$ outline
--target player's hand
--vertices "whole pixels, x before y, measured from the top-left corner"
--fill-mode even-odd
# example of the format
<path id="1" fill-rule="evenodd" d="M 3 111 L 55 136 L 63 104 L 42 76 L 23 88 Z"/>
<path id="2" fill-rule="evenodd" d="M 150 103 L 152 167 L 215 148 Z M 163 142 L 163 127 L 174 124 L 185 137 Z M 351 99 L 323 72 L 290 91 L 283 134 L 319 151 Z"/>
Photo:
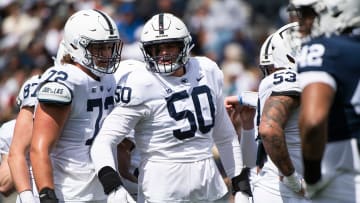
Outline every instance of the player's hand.
<path id="1" fill-rule="evenodd" d="M 231 109 L 235 108 L 235 107 L 240 105 L 239 103 L 238 96 L 227 96 L 224 101 L 225 106 L 228 111 Z"/>
<path id="2" fill-rule="evenodd" d="M 22 191 L 19 195 L 19 198 L 21 203 L 35 203 L 38 201 L 36 201 L 34 196 L 33 195 L 32 191 L 28 190 L 24 190 L 26 191 Z"/>
<path id="3" fill-rule="evenodd" d="M 243 192 L 239 191 L 240 192 L 236 192 L 235 195 L 234 199 L 234 203 L 249 203 L 250 201 L 249 202 L 249 198 L 248 194 L 247 194 Z"/>
<path id="4" fill-rule="evenodd" d="M 248 130 L 253 129 L 254 127 L 254 118 L 256 113 L 256 109 L 248 106 L 242 106 L 236 111 L 239 111 L 240 118 L 242 126 L 243 129 Z"/>
<path id="5" fill-rule="evenodd" d="M 281 176 L 280 179 L 286 186 L 296 193 L 302 196 L 304 196 L 305 190 L 305 183 L 304 179 L 299 176 L 296 171 L 294 173 L 289 176 Z"/>
<path id="6" fill-rule="evenodd" d="M 136 203 L 129 193 L 128 192 L 123 186 L 121 186 L 116 190 L 115 190 L 109 194 L 107 199 L 107 203 L 120 203 L 118 202 L 125 203 Z"/>
<path id="7" fill-rule="evenodd" d="M 316 195 L 322 190 L 330 183 L 331 179 L 323 176 L 319 181 L 314 184 L 310 184 L 306 183 L 305 186 L 305 197 L 309 198 L 310 199 Z"/>

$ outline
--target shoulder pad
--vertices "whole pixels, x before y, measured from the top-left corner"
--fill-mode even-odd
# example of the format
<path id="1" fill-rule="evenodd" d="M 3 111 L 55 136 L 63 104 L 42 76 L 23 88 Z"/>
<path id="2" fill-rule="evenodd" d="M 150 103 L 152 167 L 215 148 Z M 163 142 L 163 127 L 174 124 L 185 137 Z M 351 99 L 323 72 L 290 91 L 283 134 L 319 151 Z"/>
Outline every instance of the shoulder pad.
<path id="1" fill-rule="evenodd" d="M 38 98 L 39 102 L 47 103 L 64 104 L 70 104 L 72 100 L 72 93 L 68 87 L 63 84 L 55 82 L 49 82 L 42 85 L 38 93 Z"/>
<path id="2" fill-rule="evenodd" d="M 164 97 L 163 93 L 165 89 L 162 87 L 160 81 L 155 78 L 153 74 L 148 71 L 144 69 L 136 69 L 125 76 L 119 81 L 118 85 L 118 89 L 120 88 L 121 91 L 120 96 L 122 102 L 119 102 L 123 105 L 129 106 L 142 104 L 150 100 Z"/>

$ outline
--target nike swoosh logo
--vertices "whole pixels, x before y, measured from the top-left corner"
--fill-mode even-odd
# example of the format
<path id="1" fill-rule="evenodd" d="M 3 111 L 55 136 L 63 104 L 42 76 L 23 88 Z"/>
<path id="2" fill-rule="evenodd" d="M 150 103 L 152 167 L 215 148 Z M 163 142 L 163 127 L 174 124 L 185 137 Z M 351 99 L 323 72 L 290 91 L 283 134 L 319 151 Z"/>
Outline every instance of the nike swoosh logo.
<path id="1" fill-rule="evenodd" d="M 199 81 L 205 77 L 202 75 L 197 78 L 195 79 L 198 81 Z"/>
<path id="2" fill-rule="evenodd" d="M 112 88 L 107 88 L 107 91 L 110 92 Z"/>

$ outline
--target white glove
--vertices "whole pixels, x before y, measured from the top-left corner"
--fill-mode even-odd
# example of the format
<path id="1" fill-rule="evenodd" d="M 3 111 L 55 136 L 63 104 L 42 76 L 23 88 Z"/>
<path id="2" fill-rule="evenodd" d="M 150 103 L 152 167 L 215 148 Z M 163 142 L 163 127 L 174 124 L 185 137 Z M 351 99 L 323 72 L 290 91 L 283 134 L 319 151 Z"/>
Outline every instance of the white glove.
<path id="1" fill-rule="evenodd" d="M 19 194 L 20 203 L 35 203 L 40 201 L 36 201 L 34 196 L 32 192 L 33 191 L 27 190 L 23 191 Z"/>
<path id="2" fill-rule="evenodd" d="M 123 186 L 121 186 L 116 190 L 114 191 L 109 194 L 107 199 L 107 203 L 120 203 L 118 202 L 125 203 L 136 203 L 129 193 L 128 192 Z"/>
<path id="3" fill-rule="evenodd" d="M 238 191 L 240 192 L 236 192 L 234 199 L 234 203 L 249 203 L 250 201 L 249 202 L 249 197 L 246 193 L 242 192 Z"/>
<path id="4" fill-rule="evenodd" d="M 331 181 L 331 178 L 325 177 L 323 176 L 319 181 L 314 184 L 305 184 L 305 197 L 309 198 L 309 199 L 313 197 L 326 187 Z"/>
<path id="5" fill-rule="evenodd" d="M 304 180 L 300 177 L 299 176 L 295 170 L 294 173 L 289 176 L 284 176 L 282 180 L 283 183 L 289 188 L 296 193 L 301 194 L 299 195 L 304 195 L 304 192 L 305 184 Z"/>

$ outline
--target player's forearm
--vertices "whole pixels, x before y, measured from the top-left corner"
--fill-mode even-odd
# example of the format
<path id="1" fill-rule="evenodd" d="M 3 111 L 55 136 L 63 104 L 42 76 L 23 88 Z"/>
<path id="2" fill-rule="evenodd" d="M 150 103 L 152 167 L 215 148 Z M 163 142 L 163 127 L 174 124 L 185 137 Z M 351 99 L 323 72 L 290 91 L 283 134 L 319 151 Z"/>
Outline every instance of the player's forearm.
<path id="1" fill-rule="evenodd" d="M 9 161 L 8 161 L 11 172 L 16 189 L 18 193 L 19 193 L 26 190 L 30 190 L 32 189 L 30 181 L 29 170 L 29 169 L 25 156 L 13 155 L 9 158 Z"/>
<path id="2" fill-rule="evenodd" d="M 267 154 L 283 175 L 287 176 L 291 175 L 294 171 L 295 170 L 289 155 L 287 147 L 286 142 L 285 136 L 282 128 L 275 123 L 274 122 L 270 122 L 262 121 L 262 122 L 259 129 L 259 133 L 261 137 L 263 145 Z"/>
<path id="3" fill-rule="evenodd" d="M 255 131 L 254 129 L 248 130 L 241 129 L 241 141 L 240 139 L 241 148 L 243 156 L 243 161 L 245 165 L 246 166 L 250 168 L 256 166 L 256 161 L 257 145 L 255 139 Z"/>
<path id="4" fill-rule="evenodd" d="M 295 169 L 290 158 L 290 156 L 286 145 L 285 136 L 269 136 L 260 134 L 262 139 L 263 144 L 266 152 L 269 156 L 271 160 L 276 166 L 283 175 L 287 176 L 291 175 L 294 171 Z"/>
<path id="5" fill-rule="evenodd" d="M 10 172 L 9 167 L 7 163 L 7 157 L 6 155 L 2 155 L 3 160 L 2 161 L 0 165 L 0 193 L 4 194 L 6 196 L 10 193 L 12 192 L 13 188 L 14 187 L 12 178 Z"/>
<path id="6" fill-rule="evenodd" d="M 219 152 L 220 157 L 225 170 L 226 174 L 231 178 L 237 175 L 239 175 L 242 170 L 244 164 L 243 163 L 242 153 L 239 142 L 236 135 L 234 134 L 233 138 L 228 142 L 215 142 L 217 148 Z"/>
<path id="7" fill-rule="evenodd" d="M 53 190 L 54 186 L 53 175 L 52 170 L 52 166 L 51 162 L 50 157 L 46 150 L 43 150 L 46 152 L 42 152 L 38 150 L 31 148 L 30 156 L 32 165 L 32 169 L 36 184 L 37 187 L 39 191 L 45 187 L 52 188 Z"/>
<path id="8" fill-rule="evenodd" d="M 314 183 L 318 181 L 321 177 L 321 161 L 325 148 L 327 138 L 325 129 L 327 125 L 323 124 L 314 125 L 310 125 L 302 121 L 300 130 L 301 134 L 302 153 L 304 165 L 304 178 L 307 183 Z"/>

